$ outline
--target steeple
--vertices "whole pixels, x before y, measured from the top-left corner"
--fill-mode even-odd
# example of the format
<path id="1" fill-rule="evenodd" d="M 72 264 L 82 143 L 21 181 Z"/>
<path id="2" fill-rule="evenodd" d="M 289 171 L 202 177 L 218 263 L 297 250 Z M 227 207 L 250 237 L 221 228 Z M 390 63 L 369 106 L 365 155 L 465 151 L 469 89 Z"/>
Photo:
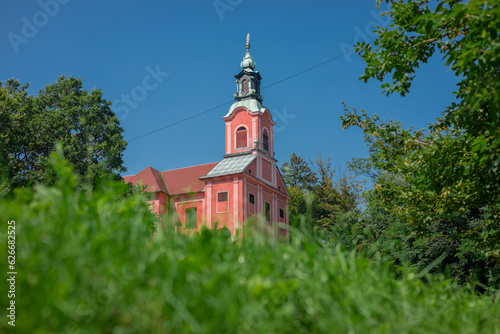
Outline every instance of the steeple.
<path id="1" fill-rule="evenodd" d="M 243 70 L 246 70 L 251 72 L 256 66 L 256 64 L 250 54 L 249 50 L 251 46 L 249 43 L 250 36 L 251 35 L 247 34 L 247 38 L 246 40 L 247 42 L 245 46 L 247 50 L 245 55 L 240 65 Z"/>
<path id="2" fill-rule="evenodd" d="M 258 154 L 265 157 L 270 162 L 272 166 L 275 166 L 273 141 L 273 127 L 275 124 L 268 109 L 262 105 L 263 98 L 260 94 L 260 83 L 261 77 L 259 72 L 255 70 L 256 65 L 250 53 L 249 33 L 247 36 L 246 52 L 241 64 L 242 71 L 235 76 L 237 83 L 237 91 L 235 95 L 235 101 L 230 107 L 228 112 L 223 118 L 226 123 L 226 155 L 231 154 Z"/>
<path id="3" fill-rule="evenodd" d="M 256 64 L 251 55 L 249 50 L 251 46 L 250 46 L 249 42 L 250 36 L 251 35 L 247 34 L 247 42 L 245 46 L 247 50 L 243 59 L 240 64 L 242 71 L 235 76 L 237 83 L 237 91 L 234 96 L 236 101 L 250 100 L 251 99 L 256 100 L 260 103 L 262 103 L 263 98 L 260 94 L 260 83 L 261 77 L 259 71 L 254 71 Z"/>

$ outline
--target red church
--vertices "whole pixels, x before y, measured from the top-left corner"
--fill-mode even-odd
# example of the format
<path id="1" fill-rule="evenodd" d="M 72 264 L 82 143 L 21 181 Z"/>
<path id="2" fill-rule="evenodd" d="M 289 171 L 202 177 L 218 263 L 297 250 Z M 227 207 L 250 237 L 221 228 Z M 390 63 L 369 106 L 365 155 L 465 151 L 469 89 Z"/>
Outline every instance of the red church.
<path id="1" fill-rule="evenodd" d="M 256 65 L 249 51 L 250 47 L 247 36 L 246 53 L 241 64 L 242 71 L 236 75 L 237 89 L 235 100 L 224 117 L 226 133 L 225 154 L 220 162 L 200 165 L 173 170 L 161 171 L 148 167 L 137 174 L 123 177 L 125 182 L 145 185 L 148 192 L 155 193 L 151 202 L 154 212 L 173 220 L 178 231 L 187 232 L 198 230 L 202 224 L 210 228 L 228 228 L 233 236 L 237 230 L 244 233 L 246 223 L 253 221 L 259 222 L 268 227 L 274 235 L 288 237 L 288 192 L 274 157 L 273 130 L 275 123 L 269 110 L 262 105 L 263 98 L 260 92 L 261 74 L 254 70 Z"/>

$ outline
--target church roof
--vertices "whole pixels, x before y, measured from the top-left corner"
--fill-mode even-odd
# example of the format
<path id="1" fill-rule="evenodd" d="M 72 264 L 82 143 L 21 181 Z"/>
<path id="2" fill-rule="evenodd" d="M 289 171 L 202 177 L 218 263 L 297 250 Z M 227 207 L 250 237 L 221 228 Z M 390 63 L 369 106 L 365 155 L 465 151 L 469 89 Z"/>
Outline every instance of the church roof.
<path id="1" fill-rule="evenodd" d="M 147 191 L 152 192 L 160 192 L 168 193 L 167 188 L 160 172 L 152 167 L 147 167 L 136 175 L 124 176 L 123 180 L 128 183 L 133 183 L 131 184 L 136 185 L 139 183 L 146 186 Z"/>
<path id="2" fill-rule="evenodd" d="M 198 179 L 208 173 L 218 163 L 209 163 L 206 164 L 171 170 L 161 172 L 151 167 L 147 167 L 142 171 L 135 175 L 123 176 L 124 182 L 136 185 L 139 183 L 146 186 L 146 190 L 150 192 L 162 192 L 170 195 L 174 195 L 195 192 L 199 192 L 203 190 L 205 185 L 204 182 Z"/>
<path id="3" fill-rule="evenodd" d="M 183 193 L 198 192 L 202 191 L 204 189 L 205 183 L 199 179 L 211 170 L 218 163 L 209 163 L 206 164 L 171 170 L 166 171 L 162 172 L 163 179 L 164 179 L 168 189 L 170 195 L 183 194 Z"/>
<path id="4" fill-rule="evenodd" d="M 235 109 L 241 106 L 246 107 L 249 111 L 254 112 L 260 111 L 258 112 L 263 113 L 266 109 L 260 102 L 255 99 L 248 99 L 246 100 L 237 101 L 230 106 L 228 113 L 223 117 L 229 117 Z"/>
<path id="5" fill-rule="evenodd" d="M 227 156 L 221 161 L 211 170 L 204 176 L 203 175 L 202 179 L 221 176 L 236 174 L 244 172 L 245 170 L 250 164 L 257 156 L 253 154 L 240 154 L 232 156 Z"/>

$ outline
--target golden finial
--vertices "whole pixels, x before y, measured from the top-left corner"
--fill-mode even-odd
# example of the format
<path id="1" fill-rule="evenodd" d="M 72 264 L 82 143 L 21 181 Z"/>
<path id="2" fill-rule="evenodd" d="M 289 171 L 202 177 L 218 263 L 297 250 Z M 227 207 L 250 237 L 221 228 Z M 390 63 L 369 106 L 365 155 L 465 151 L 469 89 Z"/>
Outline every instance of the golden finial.
<path id="1" fill-rule="evenodd" d="M 250 39 L 250 35 L 248 32 L 246 39 L 246 44 L 245 46 L 248 51 L 250 47 L 249 41 Z"/>

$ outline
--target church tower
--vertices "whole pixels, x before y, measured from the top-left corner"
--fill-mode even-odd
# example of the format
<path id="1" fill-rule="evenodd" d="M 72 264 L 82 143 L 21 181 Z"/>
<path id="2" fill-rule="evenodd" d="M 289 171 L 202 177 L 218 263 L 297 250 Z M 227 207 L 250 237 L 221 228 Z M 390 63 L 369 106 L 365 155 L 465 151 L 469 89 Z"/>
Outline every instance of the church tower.
<path id="1" fill-rule="evenodd" d="M 273 127 L 275 124 L 268 109 L 262 105 L 263 97 L 260 93 L 260 86 L 261 76 L 259 72 L 255 70 L 256 64 L 250 53 L 249 35 L 247 35 L 246 52 L 244 57 L 240 65 L 242 69 L 236 76 L 237 90 L 234 95 L 235 101 L 229 109 L 227 114 L 223 118 L 226 123 L 226 154 L 230 154 L 243 152 L 251 150 L 258 150 L 263 154 L 274 160 L 273 133 Z"/>
<path id="2" fill-rule="evenodd" d="M 272 118 L 270 111 L 262 105 L 263 98 L 260 92 L 261 76 L 259 72 L 255 70 L 256 65 L 250 53 L 249 35 L 247 35 L 246 52 L 240 65 L 242 70 L 235 76 L 237 85 L 235 100 L 224 117 L 226 138 L 224 159 L 204 176 L 199 179 L 206 182 L 205 190 L 206 206 L 206 224 L 212 228 L 216 222 L 221 226 L 227 227 L 233 235 L 238 229 L 244 229 L 243 225 L 247 220 L 256 218 L 261 220 L 265 226 L 274 231 L 273 235 L 288 238 L 288 194 L 285 184 L 277 166 L 277 161 L 274 157 L 273 130 L 275 123 Z"/>

